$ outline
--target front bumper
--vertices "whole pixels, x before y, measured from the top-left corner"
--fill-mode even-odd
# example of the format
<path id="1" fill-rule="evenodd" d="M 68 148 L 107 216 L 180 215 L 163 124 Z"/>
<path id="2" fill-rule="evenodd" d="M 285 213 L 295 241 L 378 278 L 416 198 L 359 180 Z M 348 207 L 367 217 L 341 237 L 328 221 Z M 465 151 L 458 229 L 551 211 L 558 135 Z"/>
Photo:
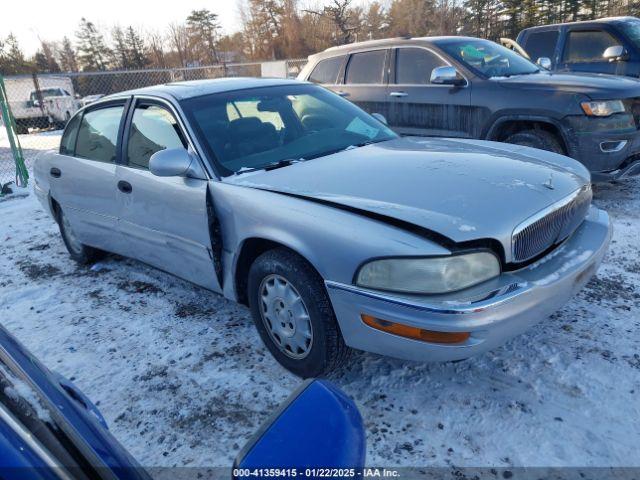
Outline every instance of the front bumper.
<path id="1" fill-rule="evenodd" d="M 592 207 L 586 220 L 564 244 L 539 261 L 517 271 L 504 273 L 497 278 L 467 290 L 444 296 L 401 296 L 328 281 L 326 286 L 346 344 L 354 348 L 403 359 L 423 361 L 446 361 L 463 359 L 496 347 L 548 316 L 562 306 L 580 289 L 586 284 L 597 269 L 607 250 L 613 232 L 607 212 Z M 362 313 L 385 320 L 434 331 L 459 332 L 471 332 L 469 339 L 462 343 L 446 345 L 413 340 L 374 329 L 361 321 Z"/>
<path id="2" fill-rule="evenodd" d="M 621 179 L 640 174 L 640 130 L 636 128 L 634 119 L 631 115 L 622 114 L 604 118 L 594 118 L 583 116 L 568 117 L 565 132 L 568 138 L 569 155 L 585 165 L 591 171 L 593 182 L 606 182 Z"/>
<path id="3" fill-rule="evenodd" d="M 620 166 L 614 170 L 603 172 L 592 172 L 592 182 L 608 182 L 618 180 L 622 180 L 629 177 L 640 175 L 640 152 L 624 160 Z"/>

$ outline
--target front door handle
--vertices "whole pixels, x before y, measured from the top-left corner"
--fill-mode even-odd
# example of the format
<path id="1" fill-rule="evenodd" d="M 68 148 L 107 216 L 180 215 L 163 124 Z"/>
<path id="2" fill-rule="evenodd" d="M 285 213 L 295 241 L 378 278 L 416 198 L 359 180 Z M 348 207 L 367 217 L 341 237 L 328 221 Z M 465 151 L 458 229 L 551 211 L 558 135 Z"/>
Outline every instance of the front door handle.
<path id="1" fill-rule="evenodd" d="M 407 97 L 408 95 L 408 93 L 399 91 L 389 92 L 389 96 L 394 97 L 400 98 L 401 97 Z"/>
<path id="2" fill-rule="evenodd" d="M 132 187 L 130 183 L 122 180 L 120 181 L 119 181 L 117 185 L 119 190 L 124 193 L 128 194 L 132 192 Z"/>
<path id="3" fill-rule="evenodd" d="M 338 91 L 336 92 L 339 96 L 343 97 L 347 97 L 351 94 L 350 93 L 343 91 Z"/>
<path id="4" fill-rule="evenodd" d="M 50 170 L 50 175 L 55 178 L 60 178 L 61 176 L 61 170 L 55 167 L 52 167 Z"/>

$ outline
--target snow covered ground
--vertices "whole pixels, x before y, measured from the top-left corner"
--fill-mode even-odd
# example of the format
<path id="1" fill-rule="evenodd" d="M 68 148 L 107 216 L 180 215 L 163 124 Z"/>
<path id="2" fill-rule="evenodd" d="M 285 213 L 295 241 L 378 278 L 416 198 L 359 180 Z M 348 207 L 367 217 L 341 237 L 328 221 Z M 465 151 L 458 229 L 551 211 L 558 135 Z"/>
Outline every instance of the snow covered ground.
<path id="1" fill-rule="evenodd" d="M 248 437 L 300 381 L 277 365 L 261 344 L 246 309 L 202 289 L 128 259 L 112 256 L 90 268 L 77 266 L 68 257 L 53 221 L 41 210 L 33 195 L 0 200 L 0 321 L 48 366 L 71 378 L 101 409 L 116 436 L 144 466 L 227 466 Z M 598 274 L 579 295 L 555 315 L 496 351 L 458 363 L 419 365 L 362 353 L 332 380 L 356 400 L 367 426 L 368 464 L 390 466 L 640 466 L 640 237 L 640 180 L 596 188 L 596 203 L 611 213 L 616 227 L 610 253 Z"/>

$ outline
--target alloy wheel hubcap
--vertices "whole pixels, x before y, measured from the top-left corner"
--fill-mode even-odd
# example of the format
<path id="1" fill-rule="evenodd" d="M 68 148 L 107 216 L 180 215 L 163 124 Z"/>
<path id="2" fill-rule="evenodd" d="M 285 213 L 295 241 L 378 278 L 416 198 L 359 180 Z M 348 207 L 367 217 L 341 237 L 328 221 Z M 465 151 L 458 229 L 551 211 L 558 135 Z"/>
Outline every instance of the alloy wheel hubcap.
<path id="1" fill-rule="evenodd" d="M 307 356 L 311 349 L 313 341 L 313 332 L 310 317 L 304 301 L 295 288 L 286 278 L 276 274 L 271 274 L 263 279 L 259 287 L 261 317 L 272 341 L 284 354 L 294 359 L 301 359 Z"/>

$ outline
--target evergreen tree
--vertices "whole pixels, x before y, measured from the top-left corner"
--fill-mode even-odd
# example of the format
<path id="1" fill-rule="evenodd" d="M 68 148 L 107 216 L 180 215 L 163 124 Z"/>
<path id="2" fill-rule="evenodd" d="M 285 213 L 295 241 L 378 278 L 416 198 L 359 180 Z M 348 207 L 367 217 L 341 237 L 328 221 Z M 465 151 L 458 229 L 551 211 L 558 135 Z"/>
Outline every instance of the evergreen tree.
<path id="1" fill-rule="evenodd" d="M 149 64 L 149 60 L 146 55 L 144 42 L 142 38 L 131 25 L 126 30 L 126 36 L 125 40 L 128 54 L 128 57 L 131 68 L 141 69 L 145 67 Z"/>
<path id="2" fill-rule="evenodd" d="M 218 33 L 220 26 L 217 19 L 218 15 L 206 9 L 192 11 L 186 20 L 187 29 L 189 36 L 191 47 L 198 52 L 199 61 L 211 64 L 219 63 L 217 49 Z"/>
<path id="3" fill-rule="evenodd" d="M 55 57 L 54 50 L 55 46 L 49 42 L 41 40 L 41 47 L 40 52 L 45 62 L 45 71 L 51 73 L 56 73 L 60 72 L 60 67 Z M 40 69 L 37 71 L 41 71 Z"/>
<path id="4" fill-rule="evenodd" d="M 80 27 L 76 35 L 77 39 L 78 61 L 83 70 L 106 70 L 108 66 L 108 59 L 113 55 L 106 44 L 103 36 L 98 30 L 94 24 L 83 17 L 80 23 Z"/>
<path id="5" fill-rule="evenodd" d="M 132 68 L 129 52 L 124 33 L 120 26 L 117 26 L 112 29 L 112 35 L 111 62 L 116 68 L 123 69 L 128 69 Z"/>
<path id="6" fill-rule="evenodd" d="M 61 69 L 66 72 L 74 72 L 78 71 L 78 64 L 75 51 L 69 38 L 65 36 L 62 41 L 61 48 L 59 52 L 59 62 Z"/>
<path id="7" fill-rule="evenodd" d="M 389 21 L 386 13 L 382 5 L 377 1 L 373 1 L 368 7 L 363 16 L 363 23 L 362 28 L 363 40 L 368 39 L 373 39 L 384 38 L 387 34 L 389 26 Z"/>
<path id="8" fill-rule="evenodd" d="M 391 35 L 398 36 L 425 36 L 430 34 L 434 28 L 435 8 L 435 4 L 433 0 L 392 0 L 389 10 L 389 15 L 391 26 Z"/>
<path id="9" fill-rule="evenodd" d="M 3 41 L 0 40 L 0 73 L 7 75 L 11 75 L 31 73 L 33 69 L 33 65 L 27 61 L 20 47 L 17 39 L 14 34 L 10 33 L 7 38 Z"/>

